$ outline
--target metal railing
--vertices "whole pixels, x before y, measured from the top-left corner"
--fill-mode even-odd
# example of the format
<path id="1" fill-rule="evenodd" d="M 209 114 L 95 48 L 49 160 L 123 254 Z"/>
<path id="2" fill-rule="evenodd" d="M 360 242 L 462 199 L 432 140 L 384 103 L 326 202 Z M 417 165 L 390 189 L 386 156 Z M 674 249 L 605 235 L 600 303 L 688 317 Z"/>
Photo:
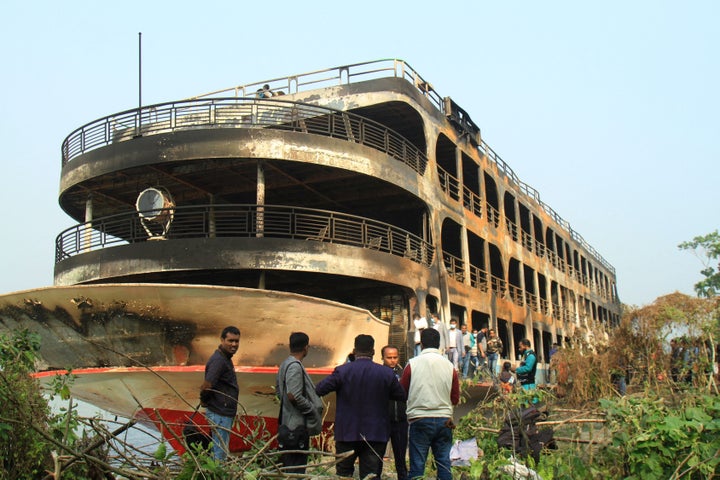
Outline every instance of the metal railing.
<path id="1" fill-rule="evenodd" d="M 539 301 L 540 312 L 546 315 L 550 314 L 549 313 L 549 303 L 547 299 L 541 297 L 540 296 Z"/>
<path id="2" fill-rule="evenodd" d="M 437 168 L 439 179 L 440 184 L 442 191 L 455 200 L 459 200 L 460 185 L 458 179 L 450 174 L 445 170 L 438 164 Z"/>
<path id="3" fill-rule="evenodd" d="M 473 192 L 465 185 L 461 185 L 459 180 L 437 164 L 441 190 L 455 200 L 459 200 L 459 192 L 462 188 L 463 196 L 463 206 L 481 218 L 482 212 L 482 202 L 479 196 Z M 565 262 L 549 249 L 539 240 L 534 238 L 522 229 L 520 243 L 525 249 L 541 258 L 547 255 L 555 267 L 565 272 Z M 496 156 L 497 160 L 504 166 L 511 172 L 508 176 L 514 181 L 521 185 L 522 190 L 538 201 L 544 209 L 546 205 L 539 201 L 539 195 L 535 190 L 521 182 L 506 163 Z M 499 210 L 495 209 L 488 202 L 488 220 L 498 228 L 500 220 Z M 518 227 L 513 221 L 505 217 L 506 228 L 514 241 L 518 242 Z M 568 224 L 560 219 L 559 223 L 568 229 L 572 236 L 573 231 Z M 553 211 L 550 215 L 558 221 L 559 216 Z M 614 268 L 608 264 L 602 263 L 608 267 L 614 274 Z M 580 242 L 586 249 L 590 246 L 583 244 L 584 240 Z M 604 260 L 600 256 L 598 260 Z"/>
<path id="4" fill-rule="evenodd" d="M 507 232 L 513 240 L 521 244 L 523 248 L 541 258 L 547 258 L 553 266 L 562 272 L 574 276 L 575 269 L 552 250 L 548 248 L 542 242 L 523 230 L 519 230 L 516 224 L 505 216 L 504 221 Z M 606 299 L 606 290 L 595 282 L 590 282 L 588 286 L 590 290 Z M 490 218 L 494 218 L 498 211 L 493 211 L 492 207 L 488 204 Z M 585 283 L 586 278 L 582 276 L 578 276 L 579 283 Z M 469 190 L 465 186 L 464 188 L 466 195 Z"/>
<path id="5" fill-rule="evenodd" d="M 137 212 L 130 212 L 97 219 L 64 230 L 56 238 L 56 262 L 84 253 L 105 248 L 150 240 L 165 241 L 190 238 L 251 237 L 280 238 L 315 241 L 346 245 L 375 250 L 407 258 L 428 267 L 432 264 L 434 256 L 433 244 L 410 232 L 396 226 L 368 218 L 322 210 L 270 205 L 244 205 L 209 205 L 176 207 L 172 214 L 173 220 L 166 234 L 154 237 L 149 235 L 147 221 L 141 219 Z M 151 214 L 156 215 L 163 210 L 152 210 Z"/>
<path id="6" fill-rule="evenodd" d="M 486 202 L 485 204 L 487 215 L 488 222 L 492 224 L 497 228 L 500 224 L 501 217 L 500 216 L 499 210 L 494 207 L 490 203 Z"/>
<path id="7" fill-rule="evenodd" d="M 465 277 L 464 262 L 462 259 L 447 252 L 443 251 L 442 256 L 444 265 L 449 275 L 459 282 L 464 282 Z"/>
<path id="8" fill-rule="evenodd" d="M 526 304 L 530 306 L 532 310 L 539 310 L 538 305 L 538 297 L 534 294 L 530 292 L 526 291 L 525 292 L 525 300 Z"/>
<path id="9" fill-rule="evenodd" d="M 529 305 L 534 310 L 536 310 L 545 315 L 550 315 L 550 302 L 545 298 L 526 291 L 523 292 L 522 288 L 509 284 L 503 279 L 490 275 L 485 271 L 474 265 L 469 264 L 470 286 L 486 293 L 490 287 L 500 296 L 504 296 L 507 290 L 509 300 L 520 306 Z M 443 253 L 444 262 L 449 272 L 450 270 L 449 265 L 453 264 L 452 260 L 458 261 L 461 259 L 454 258 L 449 254 Z M 553 303 L 553 308 L 556 316 L 560 313 L 559 305 Z"/>
<path id="10" fill-rule="evenodd" d="M 354 82 L 388 77 L 403 78 L 412 84 L 441 112 L 446 115 L 453 113 L 447 111 L 444 99 L 427 80 L 422 77 L 406 62 L 400 59 L 382 59 L 352 64 L 283 77 L 275 78 L 214 91 L 191 98 L 189 102 L 215 101 L 218 96 L 233 95 L 235 99 L 255 95 L 267 84 L 275 94 L 292 94 L 337 85 L 348 85 Z M 520 187 L 521 191 L 535 200 L 541 208 L 561 226 L 594 258 L 615 275 L 615 268 L 608 262 L 577 232 L 555 211 L 541 200 L 539 194 L 534 188 L 520 180 L 512 169 L 482 138 L 477 146 L 478 150 L 497 166 L 510 180 Z M 81 154 L 90 149 L 109 142 L 111 124 L 108 120 L 113 116 L 90 123 L 73 132 L 63 143 L 63 165 L 80 153 L 70 153 L 79 150 Z M 116 115 L 130 115 L 125 121 L 130 121 L 134 130 L 140 133 L 142 125 L 152 124 L 152 118 L 158 105 L 126 111 Z M 86 127 L 89 131 L 80 133 Z M 497 228 L 499 219 L 494 222 Z"/>
<path id="11" fill-rule="evenodd" d="M 478 289 L 484 292 L 487 292 L 489 287 L 488 282 L 488 273 L 474 265 L 470 264 L 469 266 L 470 276 L 470 285 L 474 288 Z"/>
<path id="12" fill-rule="evenodd" d="M 506 229 L 508 233 L 511 237 L 513 241 L 517 242 L 518 240 L 518 230 L 517 225 L 506 217 L 505 220 Z"/>
<path id="13" fill-rule="evenodd" d="M 507 292 L 507 288 L 508 286 L 507 281 L 503 279 L 493 275 L 491 275 L 490 279 L 491 285 L 491 289 L 496 292 L 497 295 L 502 296 Z"/>
<path id="14" fill-rule="evenodd" d="M 510 298 L 512 302 L 519 306 L 525 306 L 525 301 L 523 289 L 520 287 L 512 284 L 508 284 L 508 290 Z"/>
<path id="15" fill-rule="evenodd" d="M 535 253 L 533 249 L 534 244 L 534 240 L 532 236 L 527 232 L 526 231 L 521 229 L 520 233 L 521 235 L 521 243 L 523 247 L 527 250 L 532 253 Z"/>
<path id="16" fill-rule="evenodd" d="M 191 99 L 233 95 L 237 97 L 244 97 L 258 94 L 266 84 L 274 95 L 291 94 L 322 88 L 340 85 L 348 85 L 354 82 L 390 77 L 403 78 L 412 84 L 435 105 L 438 110 L 444 111 L 444 100 L 434 89 L 431 84 L 427 81 L 406 62 L 400 59 L 382 59 L 373 61 L 352 64 L 283 77 L 274 78 L 215 91 L 200 95 Z"/>
<path id="17" fill-rule="evenodd" d="M 474 192 L 465 186 L 463 186 L 463 204 L 465 208 L 474 214 L 479 218 L 482 218 L 482 200 L 479 195 Z"/>
<path id="18" fill-rule="evenodd" d="M 62 147 L 63 165 L 85 152 L 111 144 L 131 140 L 136 137 L 183 130 L 217 128 L 273 129 L 306 133 L 335 138 L 364 145 L 383 152 L 404 163 L 423 176 L 427 163 L 425 154 L 397 133 L 379 123 L 355 114 L 313 105 L 272 99 L 232 98 L 215 98 L 165 103 L 119 113 L 89 123 L 72 132 L 64 141 Z"/>
<path id="19" fill-rule="evenodd" d="M 472 264 L 469 265 L 470 277 L 470 284 L 472 287 L 480 290 L 486 292 L 490 289 L 500 296 L 504 296 L 507 291 L 507 282 L 502 278 L 492 275 Z"/>
<path id="20" fill-rule="evenodd" d="M 491 147 L 481 140 L 478 149 L 481 153 L 487 156 L 489 160 L 496 164 L 501 171 L 514 183 L 519 186 L 521 191 L 528 196 L 535 200 L 542 209 L 562 227 L 569 232 L 570 236 L 588 252 L 593 257 L 615 275 L 615 268 L 590 245 L 584 239 L 580 234 L 573 229 L 569 223 L 564 219 L 548 205 L 541 200 L 539 192 L 532 187 L 521 180 L 512 169 Z"/>

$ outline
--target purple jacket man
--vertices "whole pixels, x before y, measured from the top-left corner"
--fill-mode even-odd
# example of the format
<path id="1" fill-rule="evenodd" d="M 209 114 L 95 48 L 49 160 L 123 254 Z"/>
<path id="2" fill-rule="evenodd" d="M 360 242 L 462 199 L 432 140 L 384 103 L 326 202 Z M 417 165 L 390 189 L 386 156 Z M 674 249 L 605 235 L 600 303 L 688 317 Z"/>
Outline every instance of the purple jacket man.
<path id="1" fill-rule="evenodd" d="M 338 476 L 353 477 L 355 459 L 359 458 L 360 479 L 372 473 L 379 480 L 383 465 L 382 461 L 390 433 L 390 423 L 388 407 L 388 400 L 406 400 L 406 392 L 400 385 L 392 370 L 372 361 L 374 353 L 374 338 L 368 335 L 358 335 L 355 339 L 355 361 L 336 367 L 332 374 L 321 381 L 315 388 L 320 397 L 336 391 L 335 441 L 336 453 L 353 452 L 353 454 L 339 463 L 335 469 Z"/>

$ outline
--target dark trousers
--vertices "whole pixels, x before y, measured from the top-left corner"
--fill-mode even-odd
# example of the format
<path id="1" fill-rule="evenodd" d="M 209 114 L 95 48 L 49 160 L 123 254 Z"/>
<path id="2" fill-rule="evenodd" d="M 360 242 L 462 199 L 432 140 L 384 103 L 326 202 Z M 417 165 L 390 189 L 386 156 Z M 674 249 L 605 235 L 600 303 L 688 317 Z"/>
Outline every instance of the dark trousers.
<path id="1" fill-rule="evenodd" d="M 281 462 L 284 467 L 289 467 L 298 466 L 298 468 L 287 469 L 282 471 L 286 473 L 305 474 L 308 458 L 308 454 L 304 453 L 283 453 L 281 456 Z"/>
<path id="2" fill-rule="evenodd" d="M 390 440 L 391 442 L 394 458 L 396 472 L 398 480 L 407 480 L 408 476 L 406 457 L 408 442 L 408 421 L 402 422 L 391 422 Z"/>
<path id="3" fill-rule="evenodd" d="M 359 460 L 359 478 L 364 479 L 369 475 L 373 475 L 373 479 L 380 479 L 383 465 L 383 456 L 388 442 L 373 442 L 359 441 L 349 442 L 335 441 L 336 454 L 352 451 L 354 453 L 336 465 L 336 475 L 343 477 L 353 477 L 354 471 L 354 465 L 356 458 Z"/>

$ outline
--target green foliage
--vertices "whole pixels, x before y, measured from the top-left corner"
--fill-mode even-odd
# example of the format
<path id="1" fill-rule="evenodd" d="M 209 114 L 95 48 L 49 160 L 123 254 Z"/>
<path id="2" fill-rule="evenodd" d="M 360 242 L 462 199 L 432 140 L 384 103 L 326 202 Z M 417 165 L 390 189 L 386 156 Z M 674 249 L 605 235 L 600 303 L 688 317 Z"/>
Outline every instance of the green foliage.
<path id="1" fill-rule="evenodd" d="M 166 444 L 164 442 L 159 444 L 154 454 L 154 458 L 157 460 L 162 461 L 166 460 L 168 455 L 167 448 Z"/>
<path id="2" fill-rule="evenodd" d="M 30 376 L 40 344 L 39 336 L 25 330 L 13 332 L 10 336 L 0 334 L 0 403 L 3 407 L 0 417 L 0 479 L 19 479 L 36 477 L 48 467 L 48 457 L 49 447 L 39 431 L 30 427 L 32 424 L 45 425 L 49 416 L 49 409 L 47 403 L 41 394 L 37 382 Z"/>
<path id="3" fill-rule="evenodd" d="M 534 392 L 519 390 L 511 394 L 496 396 L 492 401 L 484 404 L 469 413 L 460 420 L 454 434 L 455 440 L 473 438 L 477 441 L 481 456 L 478 460 L 472 461 L 470 467 L 453 470 L 465 473 L 469 478 L 486 480 L 495 479 L 512 479 L 511 475 L 502 471 L 502 467 L 509 465 L 509 457 L 517 453 L 500 447 L 497 442 L 498 432 L 510 412 L 525 408 L 534 400 L 539 398 L 548 399 L 547 393 L 539 390 Z M 590 465 L 588 456 L 572 448 L 567 448 L 556 451 L 548 451 L 542 455 L 539 463 L 535 465 L 532 458 L 520 459 L 527 466 L 534 469 L 545 480 L 557 479 L 602 478 L 602 475 L 597 476 L 599 470 Z"/>
<path id="4" fill-rule="evenodd" d="M 183 463 L 180 471 L 175 478 L 179 480 L 192 480 L 196 479 L 211 480 L 239 479 L 248 480 L 259 478 L 268 478 L 261 473 L 268 470 L 273 471 L 279 461 L 279 457 L 268 455 L 271 437 L 264 421 L 260 419 L 251 424 L 244 425 L 250 432 L 243 440 L 250 444 L 250 449 L 244 452 L 242 456 L 230 456 L 223 462 L 219 462 L 213 457 L 212 448 L 207 451 L 203 450 L 199 445 L 195 445 L 192 449 L 185 452 L 182 457 Z"/>
<path id="5" fill-rule="evenodd" d="M 704 267 L 700 272 L 705 278 L 694 285 L 694 287 L 699 297 L 715 297 L 720 290 L 720 265 L 715 266 L 714 262 L 720 258 L 720 235 L 716 229 L 715 231 L 703 236 L 698 236 L 689 241 L 681 243 L 678 247 L 682 250 L 692 250 L 703 261 Z"/>
<path id="6" fill-rule="evenodd" d="M 27 373 L 33 370 L 37 352 L 39 351 L 40 345 L 40 338 L 38 334 L 31 333 L 27 330 L 13 332 L 9 338 L 7 335 L 0 335 L 0 368 L 5 371 L 22 372 Z"/>
<path id="7" fill-rule="evenodd" d="M 558 442 L 559 449 L 544 451 L 536 465 L 531 458 L 520 460 L 533 469 L 545 480 L 598 478 L 615 479 L 700 479 L 717 477 L 720 473 L 720 397 L 692 389 L 677 395 L 664 396 L 647 389 L 642 395 L 599 400 L 600 409 L 593 412 L 592 416 L 605 418 L 605 423 L 571 425 L 567 418 L 568 424 L 554 425 L 556 437 L 591 440 L 596 444 Z M 476 438 L 482 456 L 469 467 L 459 470 L 469 478 L 486 480 L 512 478 L 501 468 L 509 463 L 508 458 L 515 453 L 497 446 L 497 433 L 510 409 L 520 408 L 528 397 L 514 395 L 496 397 L 492 402 L 477 408 L 461 419 L 455 432 L 455 439 Z M 550 405 L 548 420 L 560 420 Z"/>
<path id="8" fill-rule="evenodd" d="M 68 451 L 58 446 L 64 446 L 71 450 L 76 447 L 80 449 L 90 441 L 86 432 L 82 429 L 76 409 L 71 400 L 68 407 L 60 409 L 56 414 L 52 412 L 39 384 L 32 376 L 40 345 L 40 336 L 25 330 L 0 335 L 0 403 L 3 407 L 0 417 L 0 480 L 11 479 L 32 479 L 41 477 L 55 468 L 50 453 L 54 451 L 64 455 Z M 55 377 L 51 385 L 51 399 L 57 396 L 65 400 L 70 400 L 70 387 L 74 377 L 70 374 Z M 89 478 L 91 467 L 82 462 L 78 462 L 62 472 L 62 478 L 68 480 Z"/>
<path id="9" fill-rule="evenodd" d="M 625 466 L 624 477 L 632 479 L 706 478 L 720 474 L 720 397 L 699 392 L 679 397 L 679 402 L 674 405 L 659 396 L 634 397 L 618 400 L 601 400 L 601 405 L 608 410 L 608 428 L 612 437 L 611 444 L 605 452 L 609 461 Z"/>
<path id="10" fill-rule="evenodd" d="M 71 396 L 70 388 L 76 377 L 69 369 L 67 374 L 61 375 L 57 375 L 52 378 L 50 392 L 50 400 L 53 400 L 57 396 L 58 396 L 65 401 L 69 400 Z"/>

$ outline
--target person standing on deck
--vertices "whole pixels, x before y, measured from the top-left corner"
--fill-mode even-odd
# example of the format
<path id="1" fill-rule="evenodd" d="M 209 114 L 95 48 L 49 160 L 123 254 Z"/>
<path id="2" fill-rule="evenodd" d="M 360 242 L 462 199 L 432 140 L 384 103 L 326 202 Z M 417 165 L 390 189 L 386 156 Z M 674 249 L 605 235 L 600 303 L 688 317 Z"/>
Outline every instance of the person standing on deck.
<path id="1" fill-rule="evenodd" d="M 216 460 L 225 460 L 229 451 L 229 441 L 231 428 L 237 411 L 239 392 L 236 373 L 231 358 L 238 351 L 240 339 L 240 332 L 238 328 L 233 326 L 223 328 L 221 335 L 221 343 L 206 364 L 204 381 L 201 387 L 200 397 L 201 403 L 206 409 L 206 416 L 211 426 L 213 445 L 213 454 Z"/>
<path id="2" fill-rule="evenodd" d="M 503 348 L 503 344 L 500 338 L 496 334 L 495 330 L 489 330 L 488 333 L 489 336 L 487 340 L 487 357 L 488 367 L 490 372 L 493 377 L 497 375 L 497 370 L 496 372 L 499 357 L 502 352 Z"/>
<path id="3" fill-rule="evenodd" d="M 471 333 L 471 341 L 470 362 L 470 366 L 468 374 L 469 377 L 473 377 L 479 368 L 478 351 L 477 334 L 477 330 L 473 329 Z"/>
<path id="4" fill-rule="evenodd" d="M 474 338 L 471 333 L 468 332 L 466 323 L 461 326 L 461 335 L 463 347 L 460 351 L 461 356 L 462 372 L 462 378 L 467 380 L 469 371 L 471 357 L 471 353 L 472 349 L 475 345 Z"/>
<path id="5" fill-rule="evenodd" d="M 447 347 L 449 346 L 448 333 L 448 329 L 444 321 L 442 321 L 437 313 L 432 313 L 432 328 L 439 332 L 440 336 L 440 344 L 439 349 L 442 355 L 447 353 Z"/>
<path id="6" fill-rule="evenodd" d="M 459 363 L 461 356 L 460 352 L 463 350 L 463 343 L 462 334 L 457 329 L 457 321 L 454 319 L 450 319 L 450 328 L 448 332 L 447 355 L 448 358 L 452 363 L 455 369 L 459 370 Z"/>
<path id="7" fill-rule="evenodd" d="M 520 383 L 525 390 L 536 389 L 535 377 L 537 366 L 537 359 L 535 354 L 531 347 L 530 339 L 524 338 L 519 343 L 519 348 L 521 355 L 521 364 L 514 370 Z"/>
<path id="8" fill-rule="evenodd" d="M 488 327 L 482 326 L 478 332 L 476 337 L 476 341 L 478 348 L 478 361 L 481 367 L 483 366 L 487 367 L 487 357 L 486 355 L 487 351 L 487 347 Z"/>
<path id="9" fill-rule="evenodd" d="M 413 316 L 414 336 L 414 356 L 419 355 L 421 350 L 420 339 L 421 332 L 428 327 L 428 322 L 426 318 L 419 315 L 419 313 L 415 313 Z"/>

